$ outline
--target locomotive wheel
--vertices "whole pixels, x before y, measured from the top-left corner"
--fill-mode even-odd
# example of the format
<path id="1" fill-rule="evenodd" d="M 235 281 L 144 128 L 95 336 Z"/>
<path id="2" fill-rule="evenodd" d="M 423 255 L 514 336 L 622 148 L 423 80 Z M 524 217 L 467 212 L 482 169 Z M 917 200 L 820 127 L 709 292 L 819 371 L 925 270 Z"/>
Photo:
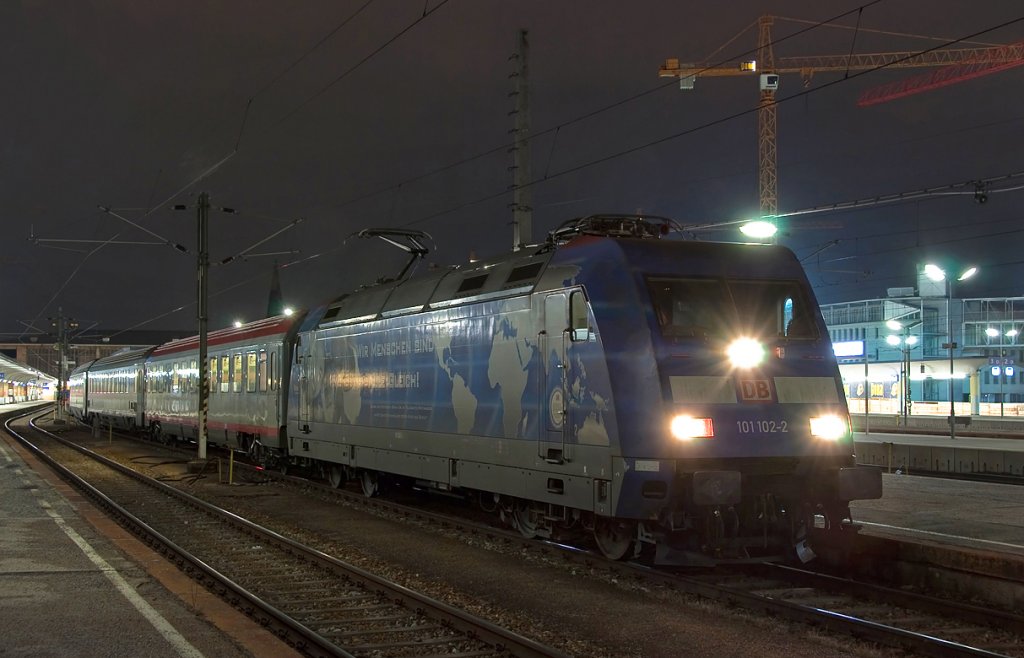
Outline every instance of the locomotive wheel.
<path id="1" fill-rule="evenodd" d="M 363 494 L 367 497 L 376 497 L 379 493 L 379 480 L 378 475 L 375 471 L 363 470 L 360 477 Z"/>
<path id="2" fill-rule="evenodd" d="M 523 502 L 518 502 L 514 505 L 513 516 L 514 525 L 525 538 L 531 539 L 536 537 L 538 533 L 537 524 L 531 519 L 529 503 Z"/>
<path id="3" fill-rule="evenodd" d="M 625 523 L 603 518 L 595 518 L 594 535 L 595 541 L 601 553 L 610 560 L 620 560 L 630 555 L 636 533 L 635 526 L 631 523 Z"/>
<path id="4" fill-rule="evenodd" d="M 341 467 L 336 465 L 333 465 L 328 468 L 327 479 L 332 488 L 340 488 L 344 485 L 345 479 L 344 473 Z"/>

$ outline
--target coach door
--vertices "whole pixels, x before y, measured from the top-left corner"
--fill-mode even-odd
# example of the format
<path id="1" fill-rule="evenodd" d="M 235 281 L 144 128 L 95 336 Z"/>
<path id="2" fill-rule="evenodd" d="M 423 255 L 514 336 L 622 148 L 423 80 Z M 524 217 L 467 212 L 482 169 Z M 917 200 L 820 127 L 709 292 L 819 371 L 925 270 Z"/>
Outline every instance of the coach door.
<path id="1" fill-rule="evenodd" d="M 311 333 L 306 335 L 298 337 L 295 349 L 295 362 L 294 367 L 298 369 L 297 381 L 298 385 L 298 429 L 304 433 L 310 432 L 311 405 L 310 384 L 310 370 L 312 366 L 310 355 L 311 346 L 313 342 Z"/>
<path id="2" fill-rule="evenodd" d="M 565 434 L 568 422 L 568 405 L 566 364 L 568 337 L 567 295 L 563 293 L 555 293 L 547 296 L 544 303 L 544 328 L 539 340 L 543 356 L 542 394 L 543 398 L 544 419 L 539 439 L 538 455 L 550 463 L 561 463 L 566 460 L 565 447 Z"/>

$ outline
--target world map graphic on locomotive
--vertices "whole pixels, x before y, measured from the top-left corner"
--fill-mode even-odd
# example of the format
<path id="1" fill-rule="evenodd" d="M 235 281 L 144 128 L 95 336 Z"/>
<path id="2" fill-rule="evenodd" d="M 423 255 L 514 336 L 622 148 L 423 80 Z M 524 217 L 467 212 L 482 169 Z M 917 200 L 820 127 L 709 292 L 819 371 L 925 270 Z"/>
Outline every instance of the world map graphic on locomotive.
<path id="1" fill-rule="evenodd" d="M 559 356 L 553 352 L 543 364 L 538 333 L 529 307 L 509 308 L 506 301 L 498 301 L 483 315 L 353 334 L 342 328 L 324 329 L 313 343 L 308 376 L 312 421 L 353 425 L 381 425 L 396 428 L 513 438 L 536 438 L 544 421 L 541 416 L 553 390 L 562 391 L 568 406 L 575 411 L 567 433 L 582 443 L 609 445 L 605 419 L 610 392 L 592 390 L 581 355 L 574 356 L 564 380 Z"/>

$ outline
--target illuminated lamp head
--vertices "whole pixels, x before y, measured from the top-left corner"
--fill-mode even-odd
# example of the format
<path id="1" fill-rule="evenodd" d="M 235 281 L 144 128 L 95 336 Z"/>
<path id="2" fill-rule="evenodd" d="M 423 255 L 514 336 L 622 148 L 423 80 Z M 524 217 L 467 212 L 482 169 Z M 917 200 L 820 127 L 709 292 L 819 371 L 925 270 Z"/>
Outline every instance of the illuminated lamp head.
<path id="1" fill-rule="evenodd" d="M 759 365 L 764 361 L 765 355 L 765 347 L 758 341 L 751 338 L 739 338 L 730 343 L 727 348 L 726 353 L 733 367 L 739 369 L 746 369 L 753 368 Z"/>
<path id="2" fill-rule="evenodd" d="M 845 436 L 848 432 L 848 428 L 846 420 L 838 415 L 834 414 L 828 414 L 822 416 L 810 418 L 810 425 L 811 435 L 820 439 L 827 441 L 837 441 Z"/>
<path id="3" fill-rule="evenodd" d="M 712 438 L 714 434 L 713 422 L 711 418 L 698 418 L 685 414 L 681 414 L 674 417 L 671 422 L 671 431 L 673 436 L 682 441 L 689 441 L 698 438 Z"/>

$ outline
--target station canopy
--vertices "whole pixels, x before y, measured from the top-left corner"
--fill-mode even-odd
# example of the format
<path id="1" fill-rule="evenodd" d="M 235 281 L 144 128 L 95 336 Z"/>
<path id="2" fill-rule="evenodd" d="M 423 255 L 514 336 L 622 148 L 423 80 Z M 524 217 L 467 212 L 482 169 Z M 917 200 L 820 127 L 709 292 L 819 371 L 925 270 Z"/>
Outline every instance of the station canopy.
<path id="1" fill-rule="evenodd" d="M 52 388 L 56 387 L 57 379 L 27 365 L 10 358 L 0 353 L 0 382 L 14 382 L 22 384 L 31 384 L 35 386 L 42 387 L 47 386 Z"/>

